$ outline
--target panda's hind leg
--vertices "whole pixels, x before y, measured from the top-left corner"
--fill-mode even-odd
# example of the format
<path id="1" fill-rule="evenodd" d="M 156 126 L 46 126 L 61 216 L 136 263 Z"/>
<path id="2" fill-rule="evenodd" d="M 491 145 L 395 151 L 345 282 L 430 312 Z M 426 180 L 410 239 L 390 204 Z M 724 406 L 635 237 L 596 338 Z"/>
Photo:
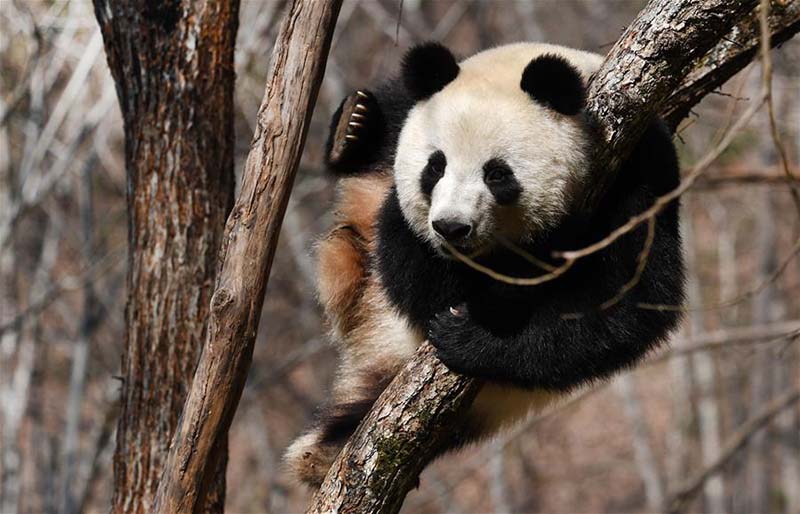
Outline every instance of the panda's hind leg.
<path id="1" fill-rule="evenodd" d="M 284 460 L 292 475 L 302 482 L 313 487 L 319 487 L 328 470 L 341 449 L 367 414 L 378 397 L 394 376 L 394 372 L 389 370 L 379 373 L 374 370 L 358 373 L 339 373 L 334 386 L 334 401 L 320 411 L 316 421 L 306 433 L 295 440 L 287 449 Z"/>

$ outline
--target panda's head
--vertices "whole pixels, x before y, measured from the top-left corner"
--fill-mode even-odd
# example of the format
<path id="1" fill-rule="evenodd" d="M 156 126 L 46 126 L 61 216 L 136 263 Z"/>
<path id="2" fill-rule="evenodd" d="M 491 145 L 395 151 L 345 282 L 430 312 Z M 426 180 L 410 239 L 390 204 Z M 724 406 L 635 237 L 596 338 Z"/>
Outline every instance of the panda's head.
<path id="1" fill-rule="evenodd" d="M 445 240 L 467 255 L 476 255 L 489 250 L 504 239 L 516 243 L 531 242 L 556 227 L 569 210 L 589 171 L 591 137 L 583 112 L 585 93 L 584 78 L 600 64 L 599 56 L 557 46 L 525 43 L 500 47 L 480 53 L 458 64 L 449 50 L 434 42 L 411 49 L 403 61 L 403 80 L 415 103 L 404 124 L 398 141 L 394 169 L 398 197 L 403 214 L 412 230 L 446 256 Z"/>

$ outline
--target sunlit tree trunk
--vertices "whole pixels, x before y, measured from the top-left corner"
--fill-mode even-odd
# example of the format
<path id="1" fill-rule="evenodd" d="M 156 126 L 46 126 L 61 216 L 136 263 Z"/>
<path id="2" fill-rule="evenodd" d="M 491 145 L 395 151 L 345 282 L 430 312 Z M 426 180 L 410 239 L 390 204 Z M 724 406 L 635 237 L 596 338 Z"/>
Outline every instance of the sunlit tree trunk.
<path id="1" fill-rule="evenodd" d="M 238 0 L 176 0 L 157 2 L 134 0 L 95 0 L 95 13 L 102 31 L 109 65 L 115 81 L 124 122 L 129 226 L 127 330 L 122 359 L 122 394 L 115 455 L 113 513 L 149 513 L 164 460 L 202 348 L 224 222 L 232 204 L 234 184 L 233 169 L 234 134 L 233 130 L 234 46 L 238 22 Z M 221 513 L 223 507 L 225 458 L 219 459 L 214 482 L 199 510 Z"/>

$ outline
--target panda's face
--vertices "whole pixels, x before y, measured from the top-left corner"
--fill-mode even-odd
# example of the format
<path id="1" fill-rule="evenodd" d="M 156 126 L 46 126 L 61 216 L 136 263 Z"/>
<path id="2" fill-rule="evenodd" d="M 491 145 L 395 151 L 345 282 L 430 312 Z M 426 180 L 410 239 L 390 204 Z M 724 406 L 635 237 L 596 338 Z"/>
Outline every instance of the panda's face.
<path id="1" fill-rule="evenodd" d="M 395 162 L 395 180 L 401 209 L 412 230 L 446 256 L 445 241 L 467 255 L 475 256 L 491 249 L 499 242 L 525 243 L 557 226 L 569 209 L 577 188 L 588 172 L 589 153 L 588 136 L 581 116 L 559 112 L 551 103 L 537 101 L 519 86 L 523 67 L 519 67 L 516 84 L 497 84 L 497 77 L 486 77 L 487 70 L 466 68 L 460 70 L 457 77 L 439 91 L 417 103 L 408 116 L 400 135 Z"/>

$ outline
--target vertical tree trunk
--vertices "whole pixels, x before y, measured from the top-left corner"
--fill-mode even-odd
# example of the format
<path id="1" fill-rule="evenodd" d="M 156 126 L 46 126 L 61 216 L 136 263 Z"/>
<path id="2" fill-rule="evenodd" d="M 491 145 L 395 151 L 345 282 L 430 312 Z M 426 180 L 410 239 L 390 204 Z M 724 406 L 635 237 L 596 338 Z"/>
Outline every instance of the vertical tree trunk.
<path id="1" fill-rule="evenodd" d="M 219 442 L 224 441 L 242 392 L 251 360 L 265 292 L 282 222 L 327 60 L 341 0 L 292 0 L 288 5 L 274 48 L 264 96 L 258 113 L 256 127 L 242 175 L 241 190 L 235 206 L 226 224 L 224 242 L 220 251 L 221 267 L 212 301 L 207 340 L 173 442 L 152 510 L 156 513 L 181 514 L 196 511 L 209 486 L 210 475 L 219 459 Z"/>
<path id="2" fill-rule="evenodd" d="M 646 416 L 640 402 L 638 387 L 634 375 L 630 373 L 624 373 L 616 380 L 615 385 L 623 403 L 623 411 L 631 426 L 635 462 L 644 487 L 647 509 L 653 512 L 662 511 L 665 505 L 665 493 L 660 466 L 654 451 Z"/>
<path id="3" fill-rule="evenodd" d="M 109 67 L 115 80 L 124 122 L 129 224 L 128 299 L 126 310 L 126 340 L 122 360 L 123 385 L 115 455 L 113 513 L 149 513 L 169 446 L 204 342 L 223 226 L 233 201 L 233 128 L 234 46 L 238 22 L 238 0 L 166 0 L 157 2 L 137 0 L 94 0 L 95 13 L 103 34 Z M 215 485 L 197 509 L 212 512 L 223 511 L 225 458 L 221 458 L 215 473 Z"/>

